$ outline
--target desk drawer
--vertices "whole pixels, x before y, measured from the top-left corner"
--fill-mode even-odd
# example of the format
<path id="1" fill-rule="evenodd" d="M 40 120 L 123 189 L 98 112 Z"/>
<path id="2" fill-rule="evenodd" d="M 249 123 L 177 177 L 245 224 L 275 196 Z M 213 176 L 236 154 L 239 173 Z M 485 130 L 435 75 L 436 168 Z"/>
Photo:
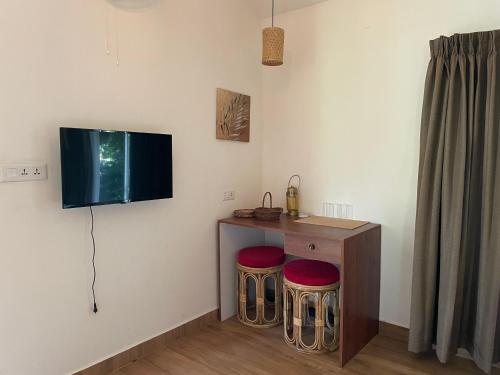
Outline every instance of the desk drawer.
<path id="1" fill-rule="evenodd" d="M 341 244 L 339 241 L 320 239 L 312 237 L 303 236 L 290 234 L 286 234 L 284 241 L 285 253 L 305 258 L 327 261 L 338 264 L 341 264 Z"/>

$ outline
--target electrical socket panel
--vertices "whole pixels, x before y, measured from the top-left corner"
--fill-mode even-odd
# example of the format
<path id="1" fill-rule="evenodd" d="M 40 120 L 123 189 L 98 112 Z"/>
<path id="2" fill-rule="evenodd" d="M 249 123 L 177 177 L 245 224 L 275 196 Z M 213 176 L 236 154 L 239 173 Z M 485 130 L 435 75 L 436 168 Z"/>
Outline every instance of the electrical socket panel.
<path id="1" fill-rule="evenodd" d="M 21 163 L 17 164 L 0 164 L 0 182 L 17 182 L 39 180 L 46 180 L 48 177 L 47 168 L 47 164 L 39 163 Z"/>

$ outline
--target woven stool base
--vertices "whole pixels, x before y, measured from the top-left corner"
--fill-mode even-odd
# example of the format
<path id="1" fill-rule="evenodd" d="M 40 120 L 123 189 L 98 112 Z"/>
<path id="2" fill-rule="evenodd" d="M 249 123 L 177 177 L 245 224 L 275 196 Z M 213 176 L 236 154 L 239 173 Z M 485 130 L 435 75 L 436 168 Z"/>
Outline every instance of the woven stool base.
<path id="1" fill-rule="evenodd" d="M 282 266 L 270 268 L 252 268 L 243 266 L 237 262 L 238 278 L 238 287 L 237 285 L 238 301 L 237 316 L 239 321 L 248 326 L 255 328 L 270 328 L 281 324 L 283 320 L 282 307 Z M 266 282 L 269 278 L 274 281 L 274 301 L 268 301 L 265 294 L 266 290 Z M 247 295 L 248 283 L 249 279 L 253 280 L 255 284 L 255 300 L 252 306 Z M 255 315 L 253 319 L 248 316 L 249 308 L 255 311 Z M 271 319 L 266 319 L 266 312 L 274 311 Z"/>
<path id="2" fill-rule="evenodd" d="M 340 282 L 324 286 L 308 286 L 292 283 L 285 278 L 283 295 L 284 305 L 284 340 L 288 345 L 293 347 L 299 351 L 307 353 L 318 353 L 335 351 L 339 347 L 340 317 L 339 310 Z M 311 331 L 312 342 L 307 344 L 304 333 L 308 330 Z M 310 317 L 310 307 L 314 307 L 314 317 Z"/>

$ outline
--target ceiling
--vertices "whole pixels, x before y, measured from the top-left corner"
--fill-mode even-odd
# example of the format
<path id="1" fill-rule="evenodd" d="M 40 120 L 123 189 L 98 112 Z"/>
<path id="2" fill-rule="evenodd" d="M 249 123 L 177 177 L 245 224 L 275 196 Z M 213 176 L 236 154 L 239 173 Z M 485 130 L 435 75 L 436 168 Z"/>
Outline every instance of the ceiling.
<path id="1" fill-rule="evenodd" d="M 275 0 L 275 14 L 278 14 L 320 3 L 328 0 Z M 162 0 L 106 0 L 110 3 L 120 8 L 132 10 L 136 9 L 139 10 L 148 8 L 161 1 Z M 244 0 L 247 1 L 251 1 L 254 5 L 259 15 L 263 18 L 267 18 L 271 16 L 272 0 Z"/>
<path id="2" fill-rule="evenodd" d="M 277 14 L 282 13 L 301 8 L 322 2 L 327 0 L 275 0 L 275 13 Z M 271 8 L 272 0 L 252 0 L 255 2 L 259 12 L 263 18 L 271 16 Z"/>

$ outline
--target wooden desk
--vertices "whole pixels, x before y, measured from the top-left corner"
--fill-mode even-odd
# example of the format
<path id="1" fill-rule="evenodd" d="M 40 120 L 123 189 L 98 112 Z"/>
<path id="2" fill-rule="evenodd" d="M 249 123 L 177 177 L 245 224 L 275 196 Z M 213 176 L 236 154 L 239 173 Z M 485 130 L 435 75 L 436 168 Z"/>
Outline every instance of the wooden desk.
<path id="1" fill-rule="evenodd" d="M 341 276 L 341 300 L 340 341 L 339 354 L 342 367 L 366 345 L 378 332 L 379 322 L 380 288 L 381 225 L 370 223 L 354 230 L 350 230 L 297 223 L 283 214 L 279 222 L 266 222 L 249 219 L 230 218 L 219 220 L 219 318 L 222 322 L 236 314 L 236 254 L 241 248 L 263 244 L 284 245 L 285 253 L 306 258 L 326 261 L 339 265 Z M 314 244 L 315 250 L 309 250 L 309 244 Z"/>

